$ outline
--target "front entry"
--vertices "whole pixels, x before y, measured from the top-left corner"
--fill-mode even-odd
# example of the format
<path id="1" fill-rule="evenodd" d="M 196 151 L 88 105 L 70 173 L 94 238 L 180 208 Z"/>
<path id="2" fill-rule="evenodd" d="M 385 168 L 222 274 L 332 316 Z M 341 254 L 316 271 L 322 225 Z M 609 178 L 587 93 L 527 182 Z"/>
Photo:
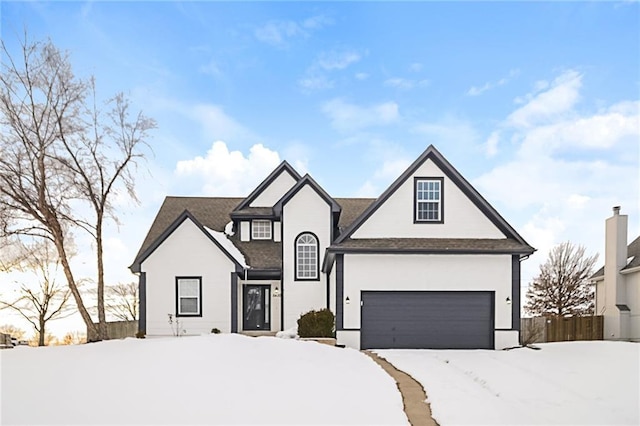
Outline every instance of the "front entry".
<path id="1" fill-rule="evenodd" d="M 270 331 L 270 317 L 271 313 L 270 300 L 270 285 L 243 285 L 243 330 L 248 331 L 262 330 L 266 331 Z"/>

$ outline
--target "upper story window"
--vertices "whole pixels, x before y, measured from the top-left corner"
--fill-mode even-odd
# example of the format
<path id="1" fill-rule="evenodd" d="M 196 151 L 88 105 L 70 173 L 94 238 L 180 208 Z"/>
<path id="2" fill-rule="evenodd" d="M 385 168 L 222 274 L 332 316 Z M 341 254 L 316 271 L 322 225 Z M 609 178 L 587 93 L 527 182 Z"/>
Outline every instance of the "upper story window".
<path id="1" fill-rule="evenodd" d="M 202 316 L 201 310 L 202 306 L 202 277 L 176 277 L 176 316 Z"/>
<path id="2" fill-rule="evenodd" d="M 415 203 L 414 221 L 417 223 L 443 223 L 443 178 L 415 178 Z"/>
<path id="3" fill-rule="evenodd" d="M 303 233 L 298 236 L 295 241 L 296 259 L 295 263 L 297 280 L 317 280 L 319 274 L 318 267 L 319 263 L 318 258 L 318 240 L 312 233 Z"/>
<path id="4" fill-rule="evenodd" d="M 272 226 L 270 220 L 254 220 L 250 223 L 252 223 L 252 239 L 259 240 L 270 240 L 272 237 Z"/>

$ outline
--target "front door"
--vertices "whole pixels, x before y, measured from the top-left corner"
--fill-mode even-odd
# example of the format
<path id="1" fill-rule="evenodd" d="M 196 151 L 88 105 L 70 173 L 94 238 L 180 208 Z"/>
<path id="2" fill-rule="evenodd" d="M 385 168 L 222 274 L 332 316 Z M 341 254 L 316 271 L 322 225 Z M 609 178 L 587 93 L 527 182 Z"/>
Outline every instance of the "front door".
<path id="1" fill-rule="evenodd" d="M 270 330 L 270 285 L 245 285 L 243 291 L 243 330 Z"/>

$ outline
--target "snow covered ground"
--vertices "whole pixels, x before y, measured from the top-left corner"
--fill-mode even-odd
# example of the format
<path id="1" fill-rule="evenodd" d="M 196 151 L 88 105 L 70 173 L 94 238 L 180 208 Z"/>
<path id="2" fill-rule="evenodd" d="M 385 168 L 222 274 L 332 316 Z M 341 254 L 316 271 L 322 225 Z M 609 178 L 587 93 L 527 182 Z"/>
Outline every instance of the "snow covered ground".
<path id="1" fill-rule="evenodd" d="M 192 337 L 114 341 L 77 346 L 38 348 L 18 348 L 0 351 L 0 424 L 106 424 L 110 425 L 139 424 L 297 424 L 334 424 L 341 425 L 408 424 L 395 382 L 372 360 L 358 351 L 331 347 L 317 343 L 266 337 L 256 338 L 227 334 Z"/>
<path id="2" fill-rule="evenodd" d="M 434 418 L 441 426 L 456 425 L 593 425 L 640 424 L 640 343 L 601 342 L 570 342 L 539 344 L 540 350 L 521 348 L 508 351 L 462 350 L 379 350 L 378 354 L 419 381 L 425 388 Z"/>

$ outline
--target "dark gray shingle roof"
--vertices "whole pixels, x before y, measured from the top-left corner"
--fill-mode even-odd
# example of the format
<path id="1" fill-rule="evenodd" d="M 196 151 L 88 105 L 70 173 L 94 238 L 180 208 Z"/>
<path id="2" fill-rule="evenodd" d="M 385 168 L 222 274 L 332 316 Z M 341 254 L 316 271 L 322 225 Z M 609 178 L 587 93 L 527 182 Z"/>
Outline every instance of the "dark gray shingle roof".
<path id="1" fill-rule="evenodd" d="M 338 244 L 330 246 L 330 250 L 335 251 L 406 251 L 427 252 L 431 251 L 440 253 L 449 251 L 453 253 L 460 252 L 514 253 L 529 254 L 534 250 L 527 245 L 524 245 L 513 239 L 472 239 L 450 238 L 369 238 L 367 239 L 348 239 Z"/>
<path id="2" fill-rule="evenodd" d="M 245 198 L 231 197 L 183 197 L 167 196 L 161 206 L 159 211 L 136 256 L 136 261 L 143 254 L 184 211 L 188 210 L 203 226 L 218 231 L 223 232 L 226 225 L 231 221 L 230 214 L 234 209 Z M 260 241 L 242 242 L 238 240 L 237 233 L 230 239 L 246 258 L 247 264 L 256 269 L 272 269 L 281 267 L 281 243 L 270 241 Z M 348 226 L 374 199 L 353 199 L 339 198 L 335 200 L 341 205 L 342 209 L 339 226 Z M 273 209 L 267 207 L 248 207 L 240 211 L 269 215 Z"/>

